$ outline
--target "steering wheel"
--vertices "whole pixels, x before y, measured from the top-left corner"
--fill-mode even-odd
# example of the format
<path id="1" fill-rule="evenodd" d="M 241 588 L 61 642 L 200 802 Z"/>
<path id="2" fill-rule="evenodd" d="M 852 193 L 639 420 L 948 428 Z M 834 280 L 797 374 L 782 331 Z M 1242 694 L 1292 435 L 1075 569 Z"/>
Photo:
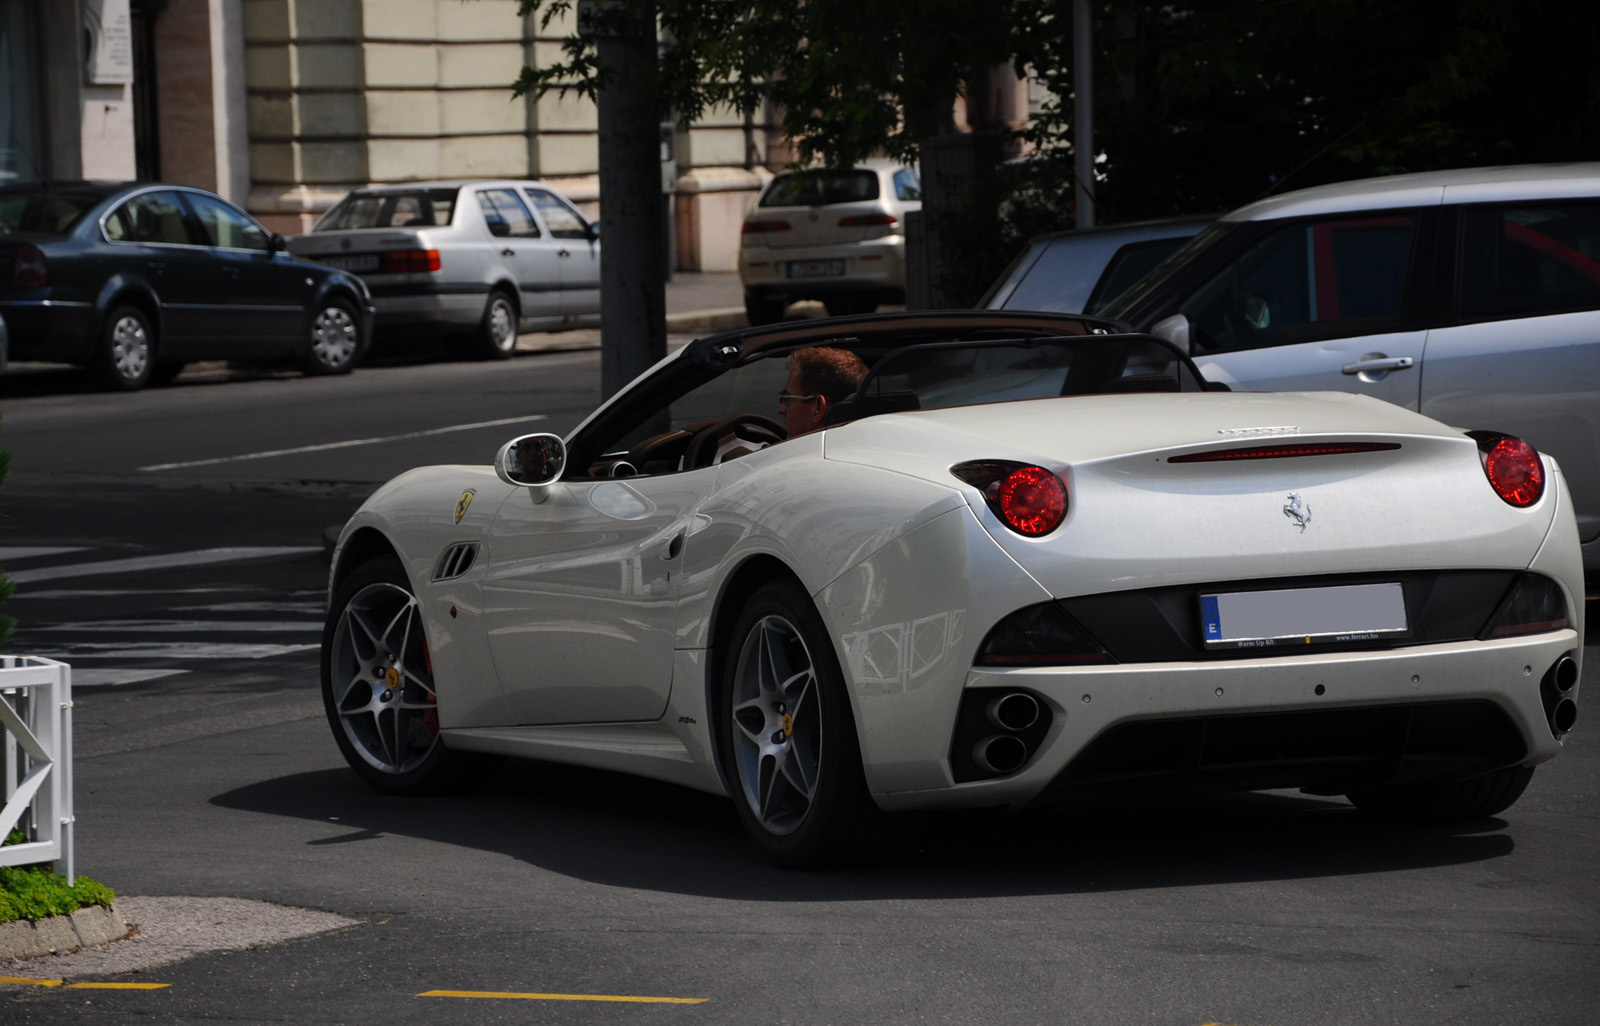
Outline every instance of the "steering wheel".
<path id="1" fill-rule="evenodd" d="M 642 471 L 650 463 L 663 459 L 674 460 L 681 455 L 698 432 L 714 423 L 708 420 L 688 424 L 681 428 L 660 433 L 642 440 L 634 445 L 626 454 L 626 461 Z"/>
<path id="2" fill-rule="evenodd" d="M 694 469 L 711 465 L 721 439 L 731 434 L 742 440 L 771 444 L 782 441 L 787 437 L 786 429 L 773 419 L 761 415 L 747 413 L 733 416 L 713 423 L 697 432 L 689 445 L 684 458 L 684 469 Z"/>

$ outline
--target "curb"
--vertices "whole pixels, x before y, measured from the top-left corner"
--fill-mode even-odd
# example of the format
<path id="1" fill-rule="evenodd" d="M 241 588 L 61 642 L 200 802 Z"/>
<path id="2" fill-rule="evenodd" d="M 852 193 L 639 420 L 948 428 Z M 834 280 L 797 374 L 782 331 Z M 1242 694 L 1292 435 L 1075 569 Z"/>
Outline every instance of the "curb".
<path id="1" fill-rule="evenodd" d="M 9 958 L 24 959 L 53 954 L 62 954 L 123 939 L 132 932 L 132 925 L 123 919 L 114 904 L 109 907 L 99 905 L 87 906 L 67 915 L 61 915 L 38 921 L 20 920 L 0 924 L 0 959 Z"/>

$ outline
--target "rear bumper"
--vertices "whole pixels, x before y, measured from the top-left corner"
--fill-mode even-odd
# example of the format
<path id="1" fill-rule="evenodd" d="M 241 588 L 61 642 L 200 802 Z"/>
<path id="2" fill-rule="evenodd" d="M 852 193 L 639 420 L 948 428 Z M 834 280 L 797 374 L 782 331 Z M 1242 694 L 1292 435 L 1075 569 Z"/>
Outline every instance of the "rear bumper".
<path id="1" fill-rule="evenodd" d="M 430 289 L 426 291 L 374 291 L 373 302 L 376 311 L 374 326 L 378 333 L 414 332 L 420 330 L 465 330 L 476 326 L 482 318 L 487 289 L 461 290 Z"/>
<path id="2" fill-rule="evenodd" d="M 902 236 L 890 236 L 861 243 L 796 247 L 751 247 L 740 249 L 739 269 L 743 286 L 753 294 L 766 298 L 805 299 L 845 293 L 876 293 L 891 301 L 903 300 L 906 280 L 904 240 Z M 792 275 L 803 264 L 815 270 L 817 264 L 838 261 L 844 273 L 797 277 Z"/>
<path id="3" fill-rule="evenodd" d="M 1150 784 L 1189 783 L 1221 789 L 1300 787 L 1334 791 L 1385 782 L 1471 775 L 1505 765 L 1532 765 L 1551 759 L 1562 748 L 1548 721 L 1540 680 L 1564 654 L 1581 660 L 1582 641 L 1573 629 L 1523 638 L 1459 642 L 1389 650 L 1225 661 L 1132 664 L 1090 667 L 970 671 L 965 687 L 999 695 L 1020 689 L 1036 697 L 1049 714 L 1049 729 L 1022 769 L 1009 777 L 956 784 L 947 751 L 929 752 L 923 771 L 929 787 L 874 794 L 884 809 L 1026 805 L 1064 799 L 1142 777 Z M 1382 729 L 1404 730 L 1415 710 L 1424 710 L 1418 723 L 1482 723 L 1482 739 L 1470 772 L 1460 753 L 1413 751 L 1388 749 L 1363 732 Z M 1129 745 L 1150 745 L 1155 737 L 1192 749 L 1167 753 L 1128 751 Z M 1395 760 L 1386 778 L 1373 780 L 1375 758 Z M 1282 746 L 1270 744 L 1273 729 L 1282 730 Z M 1207 761 L 1208 729 L 1215 758 Z"/>
<path id="4" fill-rule="evenodd" d="M 95 311 L 89 302 L 35 301 L 0 301 L 0 317 L 4 317 L 8 339 L 8 356 L 10 360 L 33 360 L 83 363 L 89 358 L 94 345 Z"/>

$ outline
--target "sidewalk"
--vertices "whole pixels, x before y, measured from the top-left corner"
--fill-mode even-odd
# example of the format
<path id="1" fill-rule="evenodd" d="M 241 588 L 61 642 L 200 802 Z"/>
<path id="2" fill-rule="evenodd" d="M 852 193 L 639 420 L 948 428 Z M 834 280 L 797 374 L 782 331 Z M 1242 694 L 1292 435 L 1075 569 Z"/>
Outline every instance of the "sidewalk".
<path id="1" fill-rule="evenodd" d="M 679 271 L 665 284 L 666 324 L 669 340 L 685 344 L 693 338 L 746 326 L 742 286 L 737 272 L 687 272 Z M 600 328 L 581 328 L 562 332 L 536 332 L 519 335 L 516 348 L 518 352 L 529 352 L 597 348 L 601 343 Z"/>

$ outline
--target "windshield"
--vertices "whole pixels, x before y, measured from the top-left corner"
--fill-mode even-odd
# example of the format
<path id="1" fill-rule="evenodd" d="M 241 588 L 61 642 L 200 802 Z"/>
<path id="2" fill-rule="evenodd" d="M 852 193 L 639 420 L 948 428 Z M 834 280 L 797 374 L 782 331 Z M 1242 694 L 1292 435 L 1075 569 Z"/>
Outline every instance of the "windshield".
<path id="1" fill-rule="evenodd" d="M 1208 226 L 1159 263 L 1122 294 L 1098 312 L 1101 317 L 1127 320 L 1146 298 L 1158 288 L 1178 269 L 1188 264 L 1199 254 L 1213 247 L 1238 227 L 1240 223 L 1218 221 Z"/>
<path id="2" fill-rule="evenodd" d="M 442 226 L 450 224 L 458 192 L 456 187 L 374 192 L 352 192 L 326 213 L 313 228 L 314 232 L 373 228 Z"/>
<path id="3" fill-rule="evenodd" d="M 19 192 L 0 192 L 0 234 L 27 232 L 51 234 L 66 234 L 92 209 L 105 197 L 99 194 L 43 191 Z"/>
<path id="4" fill-rule="evenodd" d="M 875 200 L 880 194 L 877 175 L 870 171 L 808 170 L 782 173 L 776 177 L 758 202 L 760 207 L 817 206 Z"/>

